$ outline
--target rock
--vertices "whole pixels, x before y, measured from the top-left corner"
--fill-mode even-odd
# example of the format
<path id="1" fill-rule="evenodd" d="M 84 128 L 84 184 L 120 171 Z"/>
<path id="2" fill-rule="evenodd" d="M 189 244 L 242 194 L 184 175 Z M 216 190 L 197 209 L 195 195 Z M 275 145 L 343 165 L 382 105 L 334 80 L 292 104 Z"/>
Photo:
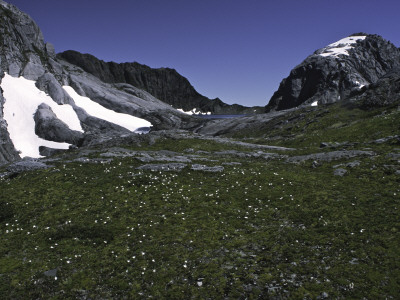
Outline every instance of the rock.
<path id="1" fill-rule="evenodd" d="M 35 133 L 40 137 L 47 140 L 58 142 L 66 142 L 71 144 L 78 145 L 83 138 L 83 133 L 76 131 L 70 129 L 63 121 L 59 120 L 50 107 L 46 104 L 42 103 L 38 108 L 34 116 L 35 124 Z"/>
<path id="2" fill-rule="evenodd" d="M 379 79 L 361 90 L 355 92 L 351 96 L 347 101 L 350 106 L 359 107 L 363 109 L 372 109 L 389 105 L 396 103 L 400 103 L 400 67 L 397 66 Z M 385 143 L 393 139 L 396 139 L 398 144 L 400 144 L 400 136 L 395 136 L 393 137 L 389 137 L 376 140 L 375 143 Z"/>
<path id="3" fill-rule="evenodd" d="M 322 142 L 321 141 L 320 148 L 325 148 L 330 146 L 330 143 Z"/>
<path id="4" fill-rule="evenodd" d="M 353 168 L 358 166 L 362 163 L 360 161 L 356 160 L 357 161 L 353 161 L 346 164 L 346 168 L 347 167 Z"/>
<path id="5" fill-rule="evenodd" d="M 46 271 L 43 273 L 45 276 L 52 277 L 57 277 L 58 268 L 54 268 L 56 269 L 53 269 Z"/>
<path id="6" fill-rule="evenodd" d="M 32 63 L 33 62 L 28 62 L 23 70 L 21 74 L 24 78 L 32 80 L 36 80 L 40 77 L 45 73 L 45 71 L 44 67 L 40 64 Z"/>
<path id="7" fill-rule="evenodd" d="M 89 97 L 90 99 L 107 108 L 116 112 L 128 114 L 136 117 L 145 119 L 153 124 L 152 130 L 156 130 L 197 126 L 200 121 L 193 118 L 174 109 L 170 106 L 155 98 L 149 95 L 144 99 L 135 96 L 120 89 L 116 89 L 113 85 L 102 82 L 94 76 L 77 71 L 69 70 L 68 85 L 72 86 L 81 96 Z M 84 118 L 84 114 L 81 109 L 78 115 L 82 115 L 81 122 L 86 122 L 88 117 Z M 92 118 L 90 126 L 94 126 Z"/>
<path id="8" fill-rule="evenodd" d="M 39 154 L 43 156 L 51 156 L 63 153 L 64 153 L 68 150 L 62 149 L 57 149 L 51 148 L 44 146 L 39 146 Z"/>
<path id="9" fill-rule="evenodd" d="M 238 166 L 243 164 L 239 162 L 238 162 L 223 162 L 222 165 L 234 166 Z"/>
<path id="10" fill-rule="evenodd" d="M 321 164 L 317 162 L 319 161 L 313 161 L 312 164 L 312 168 L 316 168 Z"/>
<path id="11" fill-rule="evenodd" d="M 50 43 L 46 43 L 45 46 L 45 48 L 46 52 L 49 57 L 54 58 L 56 57 L 56 53 L 55 50 L 54 45 Z"/>
<path id="12" fill-rule="evenodd" d="M 159 171 L 180 171 L 187 166 L 187 164 L 181 163 L 169 163 L 167 164 L 151 164 L 143 165 L 137 168 L 138 169 L 142 170 Z"/>
<path id="13" fill-rule="evenodd" d="M 325 292 L 322 292 L 319 296 L 318 295 L 316 299 L 319 299 L 317 300 L 321 299 L 325 299 L 329 298 L 329 294 Z"/>
<path id="14" fill-rule="evenodd" d="M 36 79 L 42 75 L 46 70 L 43 64 L 47 57 L 45 49 L 45 45 L 42 33 L 36 23 L 26 14 L 20 11 L 14 6 L 3 1 L 0 1 L 0 30 L 2 33 L 0 37 L 0 57 L 1 65 L 4 70 L 8 70 L 10 75 L 16 76 L 24 75 L 27 79 Z"/>
<path id="15" fill-rule="evenodd" d="M 23 160 L 12 164 L 7 167 L 7 171 L 8 171 L 12 173 L 19 173 L 40 169 L 45 169 L 53 167 L 53 166 L 46 165 L 45 163 L 32 159 L 27 158 Z"/>
<path id="16" fill-rule="evenodd" d="M 316 51 L 291 71 L 289 76 L 282 81 L 278 89 L 271 98 L 266 108 L 266 112 L 291 108 L 301 105 L 324 104 L 336 102 L 349 97 L 352 93 L 362 91 L 367 86 L 378 81 L 382 77 L 393 69 L 400 66 L 400 50 L 395 46 L 381 37 L 376 35 L 370 35 L 362 33 L 353 35 L 356 40 L 358 36 L 365 36 L 365 39 L 360 39 L 348 46 L 352 48 L 347 51 L 348 55 L 330 55 L 328 51 L 332 51 L 332 46 L 325 47 Z"/>
<path id="17" fill-rule="evenodd" d="M 259 131 L 264 128 L 265 124 L 277 117 L 284 115 L 290 112 L 292 110 L 285 110 L 287 111 L 271 112 L 266 114 L 262 114 L 250 116 L 246 116 L 233 118 L 219 119 L 209 120 L 206 122 L 200 123 L 198 127 L 194 129 L 194 132 L 209 136 L 218 136 L 230 134 L 235 133 L 240 133 L 246 131 L 250 132 L 253 130 Z M 256 145 L 260 148 L 265 145 Z M 266 144 L 264 148 L 267 148 Z"/>
<path id="18" fill-rule="evenodd" d="M 20 158 L 19 154 L 15 148 L 10 138 L 7 128 L 7 124 L 5 120 L 3 118 L 3 107 L 2 103 L 4 103 L 4 100 L 2 96 L 2 91 L 0 88 L 0 165 L 10 162 L 19 160 Z"/>
<path id="19" fill-rule="evenodd" d="M 400 153 L 388 153 L 386 156 L 386 158 L 393 160 L 400 160 Z"/>
<path id="20" fill-rule="evenodd" d="M 193 164 L 191 168 L 192 170 L 197 171 L 214 172 L 221 172 L 225 169 L 224 168 L 223 166 L 212 166 L 212 167 L 204 165 L 197 164 Z"/>
<path id="21" fill-rule="evenodd" d="M 400 144 L 400 136 L 396 135 L 394 136 L 390 136 L 383 138 L 382 138 L 372 141 L 372 143 L 379 144 L 387 143 L 390 142 L 394 142 Z M 400 92 L 400 89 L 399 90 Z"/>
<path id="22" fill-rule="evenodd" d="M 334 175 L 337 176 L 344 176 L 347 172 L 347 170 L 342 168 L 339 168 L 334 170 Z"/>
<path id="23" fill-rule="evenodd" d="M 39 77 L 35 84 L 38 88 L 46 93 L 58 104 L 69 104 L 74 105 L 74 101 L 68 94 L 61 86 L 54 76 L 54 75 L 48 72 Z"/>
<path id="24" fill-rule="evenodd" d="M 341 159 L 346 158 L 350 158 L 360 156 L 373 156 L 376 154 L 372 151 L 353 150 L 345 151 L 347 150 L 343 150 L 339 151 L 336 151 L 321 153 L 310 154 L 308 155 L 295 156 L 287 158 L 287 161 L 290 162 L 296 163 L 301 162 L 312 159 L 318 161 L 329 161 Z"/>

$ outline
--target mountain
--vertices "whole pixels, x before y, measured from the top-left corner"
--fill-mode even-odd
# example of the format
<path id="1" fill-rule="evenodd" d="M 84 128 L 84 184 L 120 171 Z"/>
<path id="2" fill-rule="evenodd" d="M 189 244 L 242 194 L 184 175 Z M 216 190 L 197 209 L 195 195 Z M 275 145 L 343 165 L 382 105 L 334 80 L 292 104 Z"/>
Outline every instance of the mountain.
<path id="1" fill-rule="evenodd" d="M 289 76 L 282 80 L 279 87 L 270 100 L 266 107 L 266 112 L 291 108 L 303 105 L 314 105 L 330 103 L 345 99 L 350 96 L 352 92 L 356 92 L 377 81 L 388 73 L 395 69 L 400 67 L 400 50 L 390 42 L 377 35 L 361 33 L 357 33 L 329 45 L 316 51 L 291 71 Z"/>
<path id="2" fill-rule="evenodd" d="M 0 76 L 1 80 L 0 101 L 0 163 L 11 161 L 27 156 L 39 157 L 43 153 L 48 153 L 53 149 L 67 149 L 72 146 L 80 146 L 85 144 L 135 132 L 141 132 L 143 127 L 155 129 L 191 128 L 201 121 L 176 110 L 169 105 L 157 99 L 147 92 L 128 83 L 107 83 L 56 56 L 53 45 L 45 42 L 42 33 L 36 23 L 27 15 L 14 6 L 0 0 Z"/>
<path id="3" fill-rule="evenodd" d="M 81 68 L 85 71 L 108 83 L 127 83 L 144 90 L 152 95 L 177 109 L 181 109 L 184 111 L 198 111 L 203 113 L 222 114 L 251 114 L 263 112 L 261 107 L 247 107 L 236 104 L 230 105 L 223 102 L 217 98 L 212 100 L 198 93 L 186 78 L 179 74 L 175 69 L 165 68 L 154 69 L 142 64 L 136 62 L 132 63 L 125 63 L 105 62 L 89 54 L 84 54 L 70 50 L 57 55 L 57 57 L 62 59 Z"/>

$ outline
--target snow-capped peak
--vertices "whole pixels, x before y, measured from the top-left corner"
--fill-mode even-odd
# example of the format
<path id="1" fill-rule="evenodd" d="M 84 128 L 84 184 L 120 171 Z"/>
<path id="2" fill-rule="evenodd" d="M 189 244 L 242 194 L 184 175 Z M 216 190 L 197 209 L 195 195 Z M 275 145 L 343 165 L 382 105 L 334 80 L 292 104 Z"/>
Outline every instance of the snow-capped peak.
<path id="1" fill-rule="evenodd" d="M 322 51 L 318 54 L 325 57 L 332 56 L 339 57 L 339 55 L 347 55 L 348 57 L 349 53 L 348 50 L 352 49 L 356 43 L 360 40 L 363 40 L 367 37 L 364 35 L 360 36 L 350 36 L 342 39 L 334 43 L 333 43 L 322 49 L 319 51 Z"/>

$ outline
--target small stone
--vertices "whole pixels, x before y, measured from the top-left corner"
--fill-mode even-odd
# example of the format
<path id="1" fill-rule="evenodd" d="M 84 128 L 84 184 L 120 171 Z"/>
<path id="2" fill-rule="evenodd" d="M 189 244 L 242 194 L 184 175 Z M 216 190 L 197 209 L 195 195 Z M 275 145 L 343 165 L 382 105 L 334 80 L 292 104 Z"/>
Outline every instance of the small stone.
<path id="1" fill-rule="evenodd" d="M 214 166 L 212 167 L 204 165 L 197 164 L 193 164 L 191 168 L 193 170 L 197 171 L 214 172 L 221 172 L 225 169 L 224 168 L 223 166 Z"/>
<path id="2" fill-rule="evenodd" d="M 346 164 L 346 167 L 348 167 L 352 168 L 356 167 L 360 165 L 360 161 L 356 160 L 357 161 L 350 162 Z"/>
<path id="3" fill-rule="evenodd" d="M 321 142 L 320 147 L 321 148 L 325 148 L 330 146 L 330 144 L 326 142 Z"/>
<path id="4" fill-rule="evenodd" d="M 341 168 L 337 168 L 339 169 L 334 170 L 334 175 L 337 176 L 344 176 L 347 172 L 347 170 Z"/>
<path id="5" fill-rule="evenodd" d="M 44 272 L 44 275 L 49 277 L 53 277 L 58 278 L 56 277 L 57 275 L 58 268 L 54 268 L 56 269 L 49 270 Z"/>

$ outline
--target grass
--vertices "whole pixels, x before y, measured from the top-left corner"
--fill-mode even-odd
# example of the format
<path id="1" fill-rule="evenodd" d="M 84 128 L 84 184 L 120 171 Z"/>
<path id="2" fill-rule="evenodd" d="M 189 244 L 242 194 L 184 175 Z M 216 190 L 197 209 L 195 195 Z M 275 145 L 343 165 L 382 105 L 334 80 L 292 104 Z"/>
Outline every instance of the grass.
<path id="1" fill-rule="evenodd" d="M 398 105 L 370 110 L 365 110 L 355 107 L 351 108 L 343 106 L 341 103 L 337 103 L 318 108 L 306 108 L 289 113 L 261 126 L 233 134 L 232 136 L 240 139 L 245 138 L 252 138 L 254 142 L 271 144 L 272 145 L 310 149 L 314 148 L 318 148 L 321 142 L 339 142 L 366 143 L 380 138 L 399 134 L 400 128 L 400 112 Z"/>
<path id="2" fill-rule="evenodd" d="M 388 159 L 386 155 L 396 151 L 396 144 L 370 145 L 377 155 L 372 158 L 361 157 L 359 166 L 352 168 L 342 177 L 333 175 L 334 166 L 356 159 L 325 162 L 314 168 L 311 161 L 291 165 L 281 158 L 268 161 L 257 158 L 219 157 L 212 152 L 233 148 L 232 146 L 204 140 L 187 138 L 180 140 L 159 140 L 152 146 L 125 145 L 127 148 L 153 151 L 163 149 L 184 153 L 187 148 L 211 152 L 202 156 L 214 161 L 199 162 L 209 165 L 219 165 L 230 160 L 242 164 L 225 166 L 224 172 L 212 173 L 191 170 L 188 166 L 180 172 L 155 172 L 136 170 L 142 163 L 133 157 L 119 158 L 104 164 L 65 162 L 56 162 L 54 168 L 26 173 L 13 178 L 0 178 L 0 292 L 5 299 L 34 298 L 130 299 L 149 298 L 184 299 L 260 299 L 270 298 L 313 299 L 319 297 L 340 298 L 395 299 L 400 297 L 399 176 L 388 165 L 398 163 Z M 335 130 L 343 130 L 343 140 L 351 140 L 352 130 L 336 125 L 323 137 L 335 142 Z M 393 119 L 369 118 L 385 134 L 390 133 Z M 311 136 L 302 143 L 304 153 L 320 151 L 317 146 L 309 145 L 321 141 Z M 320 121 L 322 128 L 330 128 L 328 113 Z M 357 125 L 363 120 L 348 127 L 363 131 L 365 127 Z M 320 130 L 310 125 L 304 134 Z M 382 135 L 372 133 L 359 141 Z M 341 116 L 339 121 L 348 125 L 349 120 Z M 283 144 L 294 147 L 296 139 Z M 56 269 L 56 276 L 48 273 Z"/>

